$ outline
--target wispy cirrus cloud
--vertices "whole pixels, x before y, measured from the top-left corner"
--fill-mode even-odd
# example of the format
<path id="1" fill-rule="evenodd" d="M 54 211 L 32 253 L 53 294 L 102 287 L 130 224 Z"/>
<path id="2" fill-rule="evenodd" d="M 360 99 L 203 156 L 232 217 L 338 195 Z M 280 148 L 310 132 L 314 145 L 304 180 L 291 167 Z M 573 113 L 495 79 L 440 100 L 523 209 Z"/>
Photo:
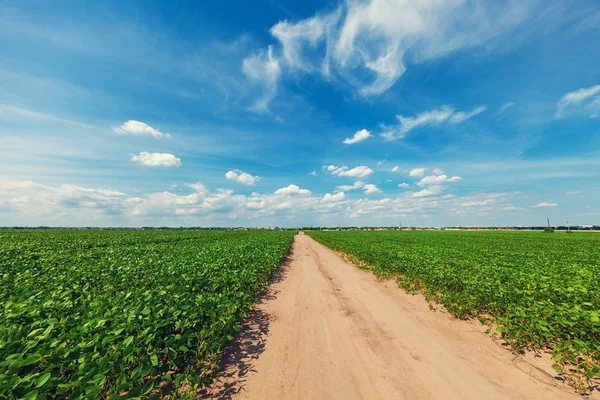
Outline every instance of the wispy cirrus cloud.
<path id="1" fill-rule="evenodd" d="M 451 106 L 443 106 L 442 108 L 426 111 L 418 114 L 412 117 L 403 117 L 401 114 L 396 116 L 400 124 L 390 126 L 382 125 L 384 131 L 381 135 L 388 140 L 396 140 L 404 138 L 411 130 L 426 126 L 435 126 L 446 123 L 449 124 L 459 124 L 483 112 L 487 109 L 485 106 L 479 106 L 468 112 L 462 111 L 455 111 Z"/>
<path id="2" fill-rule="evenodd" d="M 281 71 L 279 59 L 274 56 L 273 49 L 270 45 L 267 51 L 256 54 L 248 57 L 243 60 L 243 65 L 242 69 L 245 75 L 254 83 L 258 86 L 261 93 L 250 108 L 249 110 L 258 113 L 267 113 L 269 109 L 268 105 L 275 96 L 277 91 Z"/>
<path id="3" fill-rule="evenodd" d="M 536 2 L 490 3 L 463 2 L 450 0 L 413 2 L 382 0 L 373 0 L 365 2 L 349 1 L 328 12 L 318 12 L 311 17 L 295 21 L 280 21 L 269 30 L 278 43 L 269 47 L 269 53 L 282 67 L 282 71 L 309 73 L 319 73 L 331 80 L 342 79 L 357 89 L 359 94 L 366 97 L 379 95 L 390 89 L 406 70 L 408 63 L 415 65 L 462 50 L 483 47 L 492 48 L 495 43 L 501 43 L 504 48 L 508 42 L 501 40 L 509 37 L 538 13 L 541 5 Z M 258 101 L 264 107 L 274 96 L 265 96 Z"/>
<path id="4" fill-rule="evenodd" d="M 509 101 L 503 104 L 503 105 L 499 107 L 498 112 L 502 112 L 514 106 L 516 103 L 512 101 Z"/>
<path id="5" fill-rule="evenodd" d="M 556 117 L 561 118 L 571 115 L 582 114 L 592 118 L 596 118 L 600 116 L 600 85 L 596 85 L 590 87 L 582 88 L 565 94 L 557 103 Z"/>

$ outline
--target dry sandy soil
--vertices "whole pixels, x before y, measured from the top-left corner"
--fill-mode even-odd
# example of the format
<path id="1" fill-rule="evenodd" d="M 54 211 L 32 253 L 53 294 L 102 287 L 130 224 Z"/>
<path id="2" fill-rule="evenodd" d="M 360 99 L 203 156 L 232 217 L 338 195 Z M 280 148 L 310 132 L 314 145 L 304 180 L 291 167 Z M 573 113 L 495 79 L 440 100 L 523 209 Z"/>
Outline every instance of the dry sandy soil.
<path id="1" fill-rule="evenodd" d="M 430 310 L 423 297 L 406 294 L 393 282 L 380 282 L 372 274 L 347 263 L 335 253 L 300 233 L 295 239 L 290 257 L 236 339 L 226 350 L 223 362 L 224 373 L 201 394 L 201 398 L 271 399 L 578 399 L 573 390 L 547 373 L 550 362 L 516 357 L 500 344 L 490 339 L 478 322 L 467 322 L 454 319 L 444 312 Z"/>

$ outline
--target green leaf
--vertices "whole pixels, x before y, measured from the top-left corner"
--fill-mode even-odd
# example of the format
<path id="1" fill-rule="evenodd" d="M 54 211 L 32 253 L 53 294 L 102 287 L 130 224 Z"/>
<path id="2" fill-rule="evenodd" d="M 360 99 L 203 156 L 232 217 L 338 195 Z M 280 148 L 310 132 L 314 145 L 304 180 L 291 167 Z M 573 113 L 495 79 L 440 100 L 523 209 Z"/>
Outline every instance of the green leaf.
<path id="1" fill-rule="evenodd" d="M 126 338 L 123 343 L 124 347 L 128 347 L 129 346 L 133 343 L 134 337 L 135 336 L 130 336 Z"/>
<path id="2" fill-rule="evenodd" d="M 563 370 L 563 368 L 558 364 L 554 364 L 553 363 L 552 368 L 558 372 L 562 372 Z"/>
<path id="3" fill-rule="evenodd" d="M 153 366 L 157 366 L 158 364 L 158 358 L 156 354 L 152 354 L 150 357 L 151 362 Z"/>
<path id="4" fill-rule="evenodd" d="M 42 359 L 42 356 L 38 354 L 31 354 L 33 355 L 29 355 L 25 360 L 24 359 L 21 365 L 24 366 L 26 366 L 34 364 L 38 362 Z"/>
<path id="5" fill-rule="evenodd" d="M 50 379 L 52 373 L 48 372 L 44 374 L 37 380 L 36 384 L 36 388 L 40 388 L 42 386 Z"/>
<path id="6" fill-rule="evenodd" d="M 35 400 L 39 394 L 37 390 L 32 390 L 24 395 L 22 399 L 27 400 Z"/>

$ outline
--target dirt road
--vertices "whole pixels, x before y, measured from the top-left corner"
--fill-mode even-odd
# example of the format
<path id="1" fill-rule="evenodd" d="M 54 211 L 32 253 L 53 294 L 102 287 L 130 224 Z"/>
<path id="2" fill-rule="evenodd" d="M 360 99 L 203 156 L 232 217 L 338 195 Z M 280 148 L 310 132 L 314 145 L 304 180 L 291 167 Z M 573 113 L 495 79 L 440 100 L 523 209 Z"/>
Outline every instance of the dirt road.
<path id="1" fill-rule="evenodd" d="M 225 372 L 215 384 L 203 393 L 203 397 L 247 399 L 556 399 L 579 399 L 559 383 L 522 360 L 515 360 L 510 352 L 492 341 L 477 324 L 453 319 L 444 313 L 431 311 L 422 297 L 408 295 L 392 282 L 379 282 L 373 275 L 347 263 L 336 254 L 305 235 L 296 236 L 289 262 L 283 268 L 280 276 L 232 346 L 228 348 L 224 362 Z"/>

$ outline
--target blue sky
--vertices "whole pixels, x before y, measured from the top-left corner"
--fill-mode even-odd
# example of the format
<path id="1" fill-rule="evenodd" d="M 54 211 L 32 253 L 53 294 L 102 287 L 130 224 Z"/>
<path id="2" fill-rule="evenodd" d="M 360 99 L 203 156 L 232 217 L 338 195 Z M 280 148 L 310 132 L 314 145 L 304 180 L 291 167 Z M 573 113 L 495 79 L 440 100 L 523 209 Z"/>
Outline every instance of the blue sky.
<path id="1" fill-rule="evenodd" d="M 124 2 L 0 1 L 0 225 L 199 226 L 396 225 L 400 219 L 404 225 L 542 225 L 548 215 L 553 223 L 600 224 L 600 18 L 600 3 L 593 1 L 513 1 L 501 2 L 446 0 L 412 2 L 387 0 L 333 2 L 229 1 L 215 2 Z"/>

